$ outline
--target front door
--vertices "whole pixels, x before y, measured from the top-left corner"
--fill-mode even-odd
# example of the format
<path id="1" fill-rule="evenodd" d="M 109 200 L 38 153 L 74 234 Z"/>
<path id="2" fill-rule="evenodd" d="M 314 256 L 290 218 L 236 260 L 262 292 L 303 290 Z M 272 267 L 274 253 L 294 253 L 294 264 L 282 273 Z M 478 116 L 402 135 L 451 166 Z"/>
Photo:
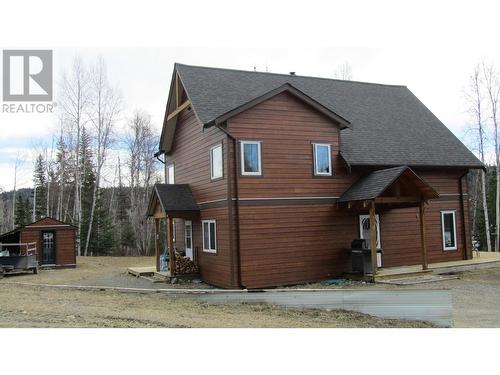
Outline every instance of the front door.
<path id="1" fill-rule="evenodd" d="M 185 251 L 186 257 L 191 258 L 189 259 L 193 260 L 193 255 L 192 234 L 192 222 L 187 220 L 185 222 Z"/>
<path id="2" fill-rule="evenodd" d="M 42 264 L 55 264 L 55 233 L 52 231 L 44 231 L 42 233 L 41 246 Z"/>
<path id="3" fill-rule="evenodd" d="M 370 219 L 369 215 L 360 215 L 359 220 L 359 224 L 360 238 L 365 239 L 369 248 L 371 242 Z M 377 249 L 381 249 L 380 234 L 380 225 L 379 216 L 377 213 L 376 218 L 376 230 L 377 240 L 376 238 Z M 382 258 L 380 253 L 377 253 L 377 267 L 382 267 Z"/>

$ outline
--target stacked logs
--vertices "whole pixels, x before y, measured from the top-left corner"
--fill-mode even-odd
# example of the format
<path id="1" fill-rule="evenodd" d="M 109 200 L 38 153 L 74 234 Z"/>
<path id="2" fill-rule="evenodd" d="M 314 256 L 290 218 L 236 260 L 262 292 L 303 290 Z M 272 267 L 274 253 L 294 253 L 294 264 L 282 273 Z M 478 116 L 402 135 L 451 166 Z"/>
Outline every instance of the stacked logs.
<path id="1" fill-rule="evenodd" d="M 176 275 L 191 274 L 199 273 L 199 269 L 197 265 L 189 258 L 184 256 L 178 252 L 176 252 L 175 255 L 175 271 Z"/>

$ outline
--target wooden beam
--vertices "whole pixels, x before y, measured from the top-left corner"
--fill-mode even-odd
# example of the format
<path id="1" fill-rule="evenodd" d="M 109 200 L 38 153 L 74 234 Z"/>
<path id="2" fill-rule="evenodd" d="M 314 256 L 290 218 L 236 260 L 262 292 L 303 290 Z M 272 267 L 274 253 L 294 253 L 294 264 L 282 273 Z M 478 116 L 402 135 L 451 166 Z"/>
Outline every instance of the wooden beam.
<path id="1" fill-rule="evenodd" d="M 423 200 L 420 205 L 420 226 L 421 238 L 422 260 L 422 269 L 427 271 L 428 267 L 427 252 L 426 241 L 425 220 L 425 203 Z"/>
<path id="2" fill-rule="evenodd" d="M 174 117 L 178 115 L 181 111 L 185 109 L 191 104 L 189 100 L 187 100 L 179 106 L 172 112 L 167 116 L 167 121 L 169 121 Z"/>
<path id="3" fill-rule="evenodd" d="M 377 203 L 418 203 L 422 201 L 419 197 L 411 196 L 402 196 L 400 197 L 380 197 L 375 199 L 376 204 Z"/>
<path id="4" fill-rule="evenodd" d="M 161 271 L 160 270 L 160 244 L 159 246 L 160 219 L 156 218 L 154 219 L 155 225 L 155 229 L 154 233 L 155 237 L 155 250 L 156 268 L 157 272 Z"/>
<path id="5" fill-rule="evenodd" d="M 372 275 L 375 276 L 377 272 L 377 229 L 375 209 L 375 202 L 372 200 L 369 209 L 370 233 L 370 242 L 372 269 Z"/>
<path id="6" fill-rule="evenodd" d="M 168 226 L 168 239 L 169 261 L 169 266 L 170 274 L 171 276 L 175 276 L 175 252 L 173 246 L 173 218 L 167 216 Z"/>

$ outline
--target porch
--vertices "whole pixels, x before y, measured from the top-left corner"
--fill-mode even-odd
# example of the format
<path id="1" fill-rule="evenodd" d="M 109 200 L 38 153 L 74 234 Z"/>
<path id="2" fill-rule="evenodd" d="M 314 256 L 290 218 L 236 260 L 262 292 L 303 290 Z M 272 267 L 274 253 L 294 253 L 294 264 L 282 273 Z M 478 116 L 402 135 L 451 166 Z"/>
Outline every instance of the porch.
<path id="1" fill-rule="evenodd" d="M 151 195 L 148 211 L 148 219 L 154 220 L 155 236 L 155 256 L 156 262 L 155 266 L 150 267 L 130 268 L 128 272 L 137 276 L 151 275 L 159 278 L 163 278 L 167 281 L 175 277 L 181 277 L 187 274 L 191 275 L 198 272 L 185 272 L 186 268 L 192 270 L 197 268 L 195 262 L 195 252 L 192 245 L 192 223 L 189 227 L 189 236 L 191 254 L 187 254 L 188 244 L 184 243 L 185 247 L 182 251 L 185 252 L 186 257 L 182 257 L 178 249 L 176 248 L 174 239 L 176 230 L 174 226 L 174 219 L 180 219 L 184 220 L 185 230 L 188 230 L 186 223 L 199 219 L 199 208 L 195 201 L 190 188 L 188 184 L 156 184 Z M 162 222 L 165 224 L 164 241 L 160 240 Z M 189 238 L 186 236 L 185 241 Z"/>
<path id="2" fill-rule="evenodd" d="M 374 279 L 375 282 L 382 280 L 411 276 L 428 273 L 438 273 L 457 272 L 471 270 L 476 268 L 492 266 L 500 266 L 500 253 L 494 252 L 474 251 L 472 259 L 431 263 L 429 264 L 427 270 L 422 270 L 421 265 L 417 265 L 385 268 L 379 270 Z"/>
<path id="3" fill-rule="evenodd" d="M 411 273 L 422 273 L 431 272 L 429 268 L 427 250 L 426 217 L 426 208 L 430 200 L 439 198 L 439 194 L 416 174 L 410 167 L 400 166 L 371 172 L 358 180 L 340 197 L 337 204 L 341 207 L 360 214 L 360 238 L 365 240 L 370 254 L 370 262 L 365 263 L 361 276 L 354 274 L 353 278 L 373 280 L 380 276 L 380 272 L 392 272 L 380 269 L 380 253 L 383 249 L 380 242 L 380 223 L 378 213 L 392 210 L 408 208 L 418 208 L 418 228 L 420 235 L 420 247 L 421 265 L 412 267 Z M 371 268 L 368 273 L 366 268 Z M 358 254 L 360 249 L 356 249 Z"/>

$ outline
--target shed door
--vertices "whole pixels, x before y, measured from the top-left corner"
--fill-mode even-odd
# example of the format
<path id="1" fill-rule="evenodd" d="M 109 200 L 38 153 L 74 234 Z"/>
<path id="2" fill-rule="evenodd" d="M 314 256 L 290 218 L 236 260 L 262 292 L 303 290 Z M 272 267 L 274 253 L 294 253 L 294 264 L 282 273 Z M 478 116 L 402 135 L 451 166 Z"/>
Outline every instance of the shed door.
<path id="1" fill-rule="evenodd" d="M 42 231 L 41 251 L 42 259 L 42 264 L 55 264 L 55 233 L 52 231 Z"/>

